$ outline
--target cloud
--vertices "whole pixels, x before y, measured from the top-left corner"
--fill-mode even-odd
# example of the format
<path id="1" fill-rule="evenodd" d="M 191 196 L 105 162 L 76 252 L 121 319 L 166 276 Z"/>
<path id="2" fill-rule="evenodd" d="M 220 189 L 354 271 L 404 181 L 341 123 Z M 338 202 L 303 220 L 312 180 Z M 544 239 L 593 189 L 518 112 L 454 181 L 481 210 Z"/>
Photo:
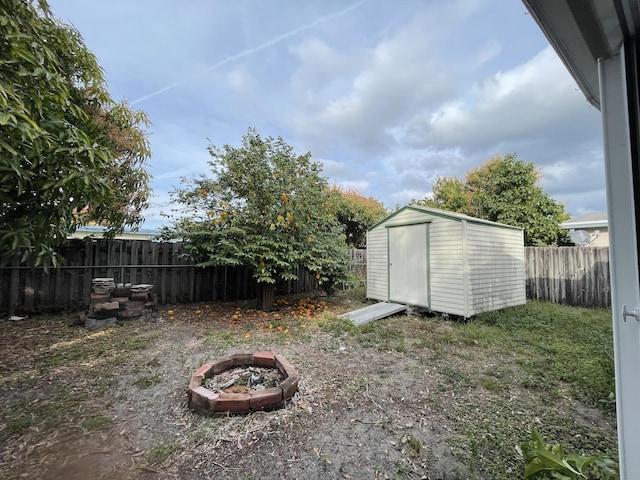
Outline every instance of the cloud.
<path id="1" fill-rule="evenodd" d="M 471 69 L 476 69 L 485 64 L 491 60 L 499 56 L 503 49 L 502 44 L 494 38 L 488 40 L 479 52 L 475 56 L 475 61 L 471 64 Z"/>
<path id="2" fill-rule="evenodd" d="M 247 72 L 246 68 L 236 68 L 226 73 L 226 83 L 229 89 L 241 93 L 254 90 L 258 84 L 257 80 L 252 75 Z"/>
<path id="3" fill-rule="evenodd" d="M 316 91 L 306 89 L 299 93 L 303 103 L 302 108 L 294 118 L 292 125 L 298 136 L 313 147 L 326 151 L 328 147 L 341 143 L 370 152 L 387 150 L 396 143 L 390 132 L 395 126 L 411 117 L 415 111 L 428 106 L 443 96 L 451 95 L 452 80 L 445 65 L 438 60 L 421 21 L 418 17 L 414 22 L 364 52 L 351 53 L 347 59 L 350 64 L 360 66 L 360 71 L 353 73 L 343 71 L 344 59 L 330 47 L 312 41 L 302 45 L 296 51 L 301 63 L 292 81 L 293 88 L 299 88 L 299 79 L 307 77 L 316 68 L 314 51 L 320 50 L 329 61 L 325 63 L 325 74 L 318 81 Z"/>
<path id="4" fill-rule="evenodd" d="M 363 5 L 366 1 L 362 0 L 343 9 L 321 17 L 310 23 L 295 28 L 289 31 L 276 36 L 256 46 L 245 49 L 237 53 L 227 57 L 209 66 L 207 70 L 211 71 L 215 70 L 239 59 L 256 54 L 296 35 L 307 30 L 309 30 L 325 22 L 347 14 Z M 190 80 L 191 76 L 189 76 L 172 83 L 132 101 L 132 105 L 142 102 L 164 93 L 186 83 Z"/>
<path id="5" fill-rule="evenodd" d="M 313 92 L 331 86 L 336 79 L 338 80 L 351 69 L 350 60 L 347 54 L 333 48 L 324 41 L 316 37 L 310 37 L 305 39 L 300 43 L 290 48 L 290 52 L 295 56 L 302 60 L 298 69 L 294 74 L 291 81 L 293 87 L 304 92 Z"/>
<path id="6" fill-rule="evenodd" d="M 368 196 L 367 193 L 370 187 L 370 183 L 365 180 L 356 180 L 354 181 L 343 181 L 337 182 L 337 185 L 341 187 L 344 191 L 357 191 L 361 195 Z"/>
<path id="7" fill-rule="evenodd" d="M 459 98 L 444 104 L 434 112 L 417 116 L 409 132 L 409 140 L 415 145 L 437 145 L 442 146 L 463 144 L 469 148 L 480 148 L 495 144 L 505 139 L 524 138 L 537 130 L 547 128 L 550 124 L 561 125 L 571 120 L 585 105 L 584 97 L 576 90 L 575 84 L 551 48 L 547 47 L 529 61 L 506 72 L 499 72 L 481 83 L 475 85 L 467 98 Z"/>

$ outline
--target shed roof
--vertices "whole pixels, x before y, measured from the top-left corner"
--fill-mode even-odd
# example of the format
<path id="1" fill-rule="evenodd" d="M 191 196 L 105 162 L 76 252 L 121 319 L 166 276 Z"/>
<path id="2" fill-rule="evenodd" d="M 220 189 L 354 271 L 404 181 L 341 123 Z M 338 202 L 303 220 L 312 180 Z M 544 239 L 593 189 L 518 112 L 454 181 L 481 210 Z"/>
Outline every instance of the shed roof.
<path id="1" fill-rule="evenodd" d="M 590 213 L 584 214 L 564 222 L 560 224 L 561 228 L 566 229 L 591 228 L 602 227 L 608 227 L 608 221 L 607 212 L 592 212 Z"/>
<path id="2" fill-rule="evenodd" d="M 368 229 L 371 230 L 388 221 L 400 213 L 406 210 L 413 210 L 459 221 L 465 220 L 471 223 L 482 224 L 499 228 L 506 228 L 510 229 L 523 230 L 521 227 L 518 227 L 500 223 L 477 218 L 460 213 L 416 205 L 408 205 L 401 208 Z"/>

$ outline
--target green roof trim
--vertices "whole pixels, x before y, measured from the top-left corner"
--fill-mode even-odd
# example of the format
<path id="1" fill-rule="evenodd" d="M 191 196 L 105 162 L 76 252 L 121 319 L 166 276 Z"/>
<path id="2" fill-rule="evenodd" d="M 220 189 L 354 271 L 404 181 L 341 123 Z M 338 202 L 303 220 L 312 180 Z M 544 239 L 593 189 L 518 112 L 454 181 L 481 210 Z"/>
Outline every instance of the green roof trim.
<path id="1" fill-rule="evenodd" d="M 389 221 L 390 219 L 407 210 L 412 210 L 417 212 L 429 214 L 443 218 L 459 221 L 465 220 L 470 223 L 480 224 L 498 228 L 504 228 L 522 231 L 523 228 L 486 220 L 473 217 L 460 213 L 415 205 L 406 205 L 377 223 L 367 230 L 370 231 Z"/>

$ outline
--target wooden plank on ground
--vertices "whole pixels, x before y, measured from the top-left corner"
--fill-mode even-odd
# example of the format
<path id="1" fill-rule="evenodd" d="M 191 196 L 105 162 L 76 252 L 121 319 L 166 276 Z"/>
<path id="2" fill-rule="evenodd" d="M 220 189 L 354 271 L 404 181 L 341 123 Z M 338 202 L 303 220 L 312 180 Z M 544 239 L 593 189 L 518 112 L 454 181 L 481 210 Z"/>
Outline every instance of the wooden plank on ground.
<path id="1" fill-rule="evenodd" d="M 387 302 L 383 302 L 372 305 L 350 312 L 340 315 L 339 318 L 345 318 L 351 320 L 353 324 L 357 326 L 366 324 L 373 321 L 388 317 L 401 312 L 407 309 L 407 306 L 399 304 Z"/>

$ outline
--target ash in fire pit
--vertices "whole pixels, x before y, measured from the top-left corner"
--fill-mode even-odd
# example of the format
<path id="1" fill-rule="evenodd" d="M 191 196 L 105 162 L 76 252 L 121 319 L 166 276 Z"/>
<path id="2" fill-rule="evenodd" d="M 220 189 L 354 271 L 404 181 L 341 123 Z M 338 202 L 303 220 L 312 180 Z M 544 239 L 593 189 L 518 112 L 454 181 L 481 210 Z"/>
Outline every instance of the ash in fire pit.
<path id="1" fill-rule="evenodd" d="M 187 392 L 189 407 L 200 413 L 209 414 L 220 412 L 245 412 L 257 410 L 278 408 L 294 395 L 298 387 L 298 374 L 291 364 L 281 355 L 263 352 L 257 352 L 253 354 L 237 354 L 200 367 L 192 376 Z"/>

